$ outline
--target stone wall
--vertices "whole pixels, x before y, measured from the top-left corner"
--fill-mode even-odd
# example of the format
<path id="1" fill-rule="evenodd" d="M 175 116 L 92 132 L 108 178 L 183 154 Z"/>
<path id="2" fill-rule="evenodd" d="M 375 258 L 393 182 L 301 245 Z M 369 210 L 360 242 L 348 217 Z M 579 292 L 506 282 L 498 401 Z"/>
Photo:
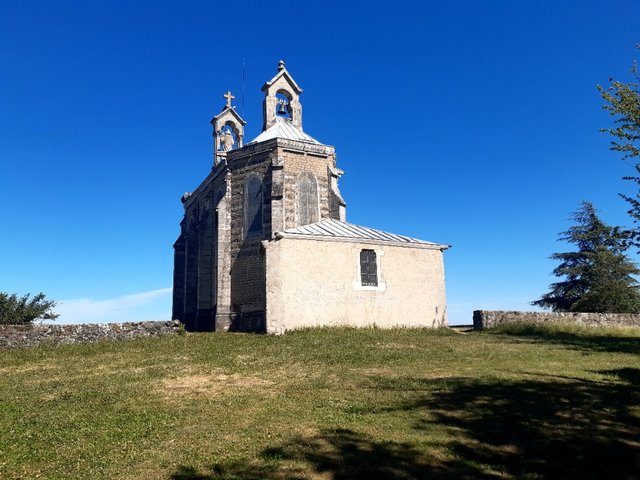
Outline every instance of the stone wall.
<path id="1" fill-rule="evenodd" d="M 60 325 L 52 324 L 20 325 L 0 325 L 0 347 L 23 347 L 36 346 L 42 343 L 63 344 L 88 343 L 106 340 L 121 340 L 172 334 L 177 334 L 180 330 L 180 321 L 148 321 L 138 322 L 99 324 Z"/>
<path id="2" fill-rule="evenodd" d="M 227 329 L 233 331 L 252 331 L 255 323 L 259 325 L 264 323 L 259 319 L 264 317 L 265 301 L 265 283 L 264 260 L 260 242 L 271 235 L 271 205 L 270 198 L 272 182 L 270 169 L 271 163 L 268 150 L 249 156 L 239 156 L 243 150 L 239 150 L 235 155 L 229 155 L 229 163 L 231 183 L 231 195 L 230 210 L 231 214 L 230 235 L 230 263 L 231 309 L 234 315 Z M 262 184 L 260 208 L 262 220 L 260 231 L 248 232 L 249 227 L 246 216 L 249 200 L 245 198 L 248 180 L 251 175 L 259 178 Z M 259 326 L 257 331 L 264 331 L 263 327 Z"/>
<path id="3" fill-rule="evenodd" d="M 636 326 L 640 327 L 640 315 L 634 314 L 587 313 L 555 312 L 531 312 L 509 311 L 494 311 L 478 310 L 473 312 L 473 322 L 475 331 L 510 323 L 536 323 L 540 324 L 559 323 L 573 323 L 581 325 L 598 326 Z"/>
<path id="4" fill-rule="evenodd" d="M 298 184 L 301 174 L 306 173 L 312 174 L 317 183 L 318 207 L 318 220 L 330 218 L 330 205 L 331 201 L 329 185 L 330 183 L 328 166 L 335 166 L 334 156 L 299 152 L 284 148 L 278 150 L 279 157 L 284 159 L 284 201 L 285 207 L 284 229 L 293 228 L 302 225 L 297 211 L 298 201 Z"/>

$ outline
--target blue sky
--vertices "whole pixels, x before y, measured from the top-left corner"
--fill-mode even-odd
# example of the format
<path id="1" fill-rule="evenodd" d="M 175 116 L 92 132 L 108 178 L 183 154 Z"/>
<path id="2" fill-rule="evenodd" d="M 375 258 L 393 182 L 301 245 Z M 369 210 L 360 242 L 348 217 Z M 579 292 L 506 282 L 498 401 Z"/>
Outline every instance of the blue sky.
<path id="1" fill-rule="evenodd" d="M 626 81 L 632 60 L 637 57 L 639 1 L 352 1 L 295 2 L 213 1 L 65 1 L 3 0 L 0 11 L 0 291 L 23 293 L 42 291 L 60 302 L 63 322 L 163 319 L 170 317 L 173 247 L 182 213 L 180 196 L 198 185 L 211 168 L 211 119 L 224 105 L 223 93 L 230 89 L 236 96 L 235 105 L 247 121 L 246 138 L 256 137 L 261 128 L 261 85 L 274 75 L 281 57 L 302 89 L 304 131 L 337 149 L 349 222 L 452 245 L 445 255 L 450 323 L 470 323 L 472 309 L 525 309 L 552 283 L 550 254 L 568 247 L 556 241 L 582 200 L 592 201 L 608 224 L 629 224 L 625 204 L 616 194 L 634 191 L 620 179 L 633 170 L 608 149 L 610 140 L 598 130 L 612 123 L 595 88 L 612 77 Z"/>

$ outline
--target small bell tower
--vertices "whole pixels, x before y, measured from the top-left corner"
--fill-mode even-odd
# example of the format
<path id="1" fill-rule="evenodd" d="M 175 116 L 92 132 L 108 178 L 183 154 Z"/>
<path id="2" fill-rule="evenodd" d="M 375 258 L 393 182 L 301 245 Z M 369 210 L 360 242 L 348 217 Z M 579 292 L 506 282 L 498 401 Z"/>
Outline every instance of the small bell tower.
<path id="1" fill-rule="evenodd" d="M 261 91 L 265 92 L 265 97 L 263 103 L 263 131 L 265 131 L 279 121 L 290 121 L 293 126 L 302 131 L 302 108 L 299 99 L 302 90 L 293 79 L 285 67 L 284 61 L 280 60 L 278 67 L 278 73 L 269 81 L 264 84 Z"/>
<path id="2" fill-rule="evenodd" d="M 236 98 L 229 91 L 222 97 L 226 99 L 226 104 L 218 115 L 213 117 L 211 123 L 213 127 L 214 149 L 213 155 L 214 157 L 214 166 L 226 158 L 228 151 L 243 147 L 244 129 L 246 122 L 240 116 L 232 105 L 232 100 Z"/>

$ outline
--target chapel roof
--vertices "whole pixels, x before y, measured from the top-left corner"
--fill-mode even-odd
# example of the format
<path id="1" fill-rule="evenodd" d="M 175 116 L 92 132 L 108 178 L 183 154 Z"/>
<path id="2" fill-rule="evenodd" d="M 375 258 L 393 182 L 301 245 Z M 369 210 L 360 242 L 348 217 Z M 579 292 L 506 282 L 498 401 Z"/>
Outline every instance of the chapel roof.
<path id="1" fill-rule="evenodd" d="M 282 117 L 277 117 L 275 123 L 266 130 L 261 133 L 249 143 L 256 143 L 261 142 L 275 138 L 281 138 L 306 142 L 321 145 L 321 143 L 295 126 L 288 120 Z"/>
<path id="2" fill-rule="evenodd" d="M 318 222 L 285 230 L 276 234 L 277 237 L 300 238 L 308 238 L 331 239 L 349 241 L 357 241 L 372 242 L 376 243 L 439 249 L 443 250 L 449 248 L 449 246 L 405 236 L 391 233 L 376 229 L 356 225 L 334 219 L 326 219 Z"/>

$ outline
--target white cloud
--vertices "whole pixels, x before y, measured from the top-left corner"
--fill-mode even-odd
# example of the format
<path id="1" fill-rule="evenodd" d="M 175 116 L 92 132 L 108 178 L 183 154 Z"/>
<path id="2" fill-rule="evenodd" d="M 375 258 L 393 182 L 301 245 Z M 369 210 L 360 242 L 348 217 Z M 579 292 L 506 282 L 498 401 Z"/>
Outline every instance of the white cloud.
<path id="1" fill-rule="evenodd" d="M 150 291 L 131 294 L 105 300 L 97 300 L 85 298 L 79 299 L 62 300 L 54 310 L 61 316 L 52 323 L 61 324 L 98 323 L 125 322 L 151 320 L 168 320 L 171 316 L 171 288 L 164 288 Z"/>

